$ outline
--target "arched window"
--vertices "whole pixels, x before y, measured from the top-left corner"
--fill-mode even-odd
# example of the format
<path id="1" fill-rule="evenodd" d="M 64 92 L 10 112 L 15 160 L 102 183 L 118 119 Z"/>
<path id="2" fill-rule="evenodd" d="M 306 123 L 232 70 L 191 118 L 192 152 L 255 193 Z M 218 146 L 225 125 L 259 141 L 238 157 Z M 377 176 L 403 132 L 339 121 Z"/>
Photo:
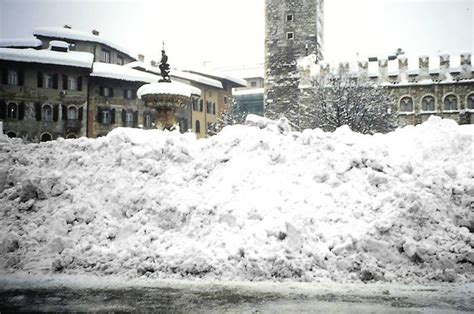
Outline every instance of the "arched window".
<path id="1" fill-rule="evenodd" d="M 67 115 L 67 119 L 70 120 L 77 120 L 78 118 L 78 112 L 76 107 L 75 106 L 71 106 L 68 108 Z"/>
<path id="2" fill-rule="evenodd" d="M 76 134 L 72 133 L 68 134 L 66 138 L 69 139 L 76 139 L 77 138 Z"/>
<path id="3" fill-rule="evenodd" d="M 16 133 L 12 131 L 8 131 L 6 134 L 9 138 L 13 138 L 17 137 Z"/>
<path id="4" fill-rule="evenodd" d="M 15 103 L 12 102 L 8 104 L 7 109 L 7 118 L 13 119 L 17 119 L 18 117 L 18 105 Z"/>
<path id="5" fill-rule="evenodd" d="M 450 94 L 444 97 L 444 110 L 447 111 L 451 111 L 458 110 L 458 98 L 454 94 Z"/>
<path id="6" fill-rule="evenodd" d="M 195 122 L 195 133 L 200 133 L 200 122 L 201 121 L 197 120 Z"/>
<path id="7" fill-rule="evenodd" d="M 414 110 L 413 104 L 413 100 L 411 97 L 405 96 L 407 97 L 403 97 L 400 101 L 400 112 L 413 112 Z"/>
<path id="8" fill-rule="evenodd" d="M 432 112 L 435 111 L 435 99 L 434 97 L 429 95 L 430 96 L 427 96 L 423 97 L 422 102 L 422 111 Z"/>
<path id="9" fill-rule="evenodd" d="M 51 134 L 47 133 L 43 133 L 40 138 L 41 142 L 45 142 L 53 140 L 52 139 L 52 138 Z"/>
<path id="10" fill-rule="evenodd" d="M 48 122 L 52 121 L 53 111 L 52 112 L 52 107 L 49 105 L 44 105 L 42 108 L 42 120 Z"/>
<path id="11" fill-rule="evenodd" d="M 474 109 L 474 93 L 471 93 L 471 94 L 467 96 L 467 109 Z"/>

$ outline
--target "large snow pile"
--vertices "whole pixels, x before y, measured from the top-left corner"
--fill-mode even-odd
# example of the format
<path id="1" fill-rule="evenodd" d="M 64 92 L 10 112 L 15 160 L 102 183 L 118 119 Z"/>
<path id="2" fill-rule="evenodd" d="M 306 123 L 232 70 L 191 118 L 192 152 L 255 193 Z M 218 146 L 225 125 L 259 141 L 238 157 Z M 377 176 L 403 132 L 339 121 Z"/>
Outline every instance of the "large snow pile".
<path id="1" fill-rule="evenodd" d="M 0 269 L 7 271 L 115 274 L 158 277 L 198 277 L 240 280 L 282 279 L 305 280 L 331 279 L 339 281 L 358 280 L 375 280 L 412 282 L 473 280 L 473 207 L 474 201 L 473 126 L 458 126 L 455 122 L 433 118 L 418 127 L 407 127 L 386 135 L 359 135 L 344 127 L 331 134 L 317 130 L 306 130 L 301 133 L 291 132 L 285 123 L 260 120 L 253 118 L 250 126 L 230 126 L 214 137 L 199 141 L 191 134 L 118 128 L 104 138 L 65 140 L 25 145 L 18 140 L 0 136 L 0 184 L 6 184 L 0 195 Z"/>

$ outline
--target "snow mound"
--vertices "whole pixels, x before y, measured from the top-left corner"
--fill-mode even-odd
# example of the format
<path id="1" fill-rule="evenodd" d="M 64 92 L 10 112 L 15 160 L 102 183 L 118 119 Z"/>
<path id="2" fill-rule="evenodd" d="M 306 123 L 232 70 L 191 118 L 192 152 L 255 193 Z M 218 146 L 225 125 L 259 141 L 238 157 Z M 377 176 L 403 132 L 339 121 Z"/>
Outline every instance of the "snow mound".
<path id="1" fill-rule="evenodd" d="M 228 126 L 218 135 L 205 140 L 196 140 L 193 134 L 118 128 L 105 137 L 94 139 L 83 138 L 25 145 L 19 140 L 0 135 L 0 270 L 12 272 L 83 274 L 146 276 L 160 278 L 204 277 L 225 280 L 312 280 L 425 282 L 434 281 L 473 281 L 473 238 L 474 170 L 472 161 L 474 127 L 434 118 L 419 126 L 399 129 L 390 134 L 360 135 L 344 127 L 330 134 L 317 129 L 291 133 L 283 119 L 276 123 L 250 116 L 246 125 Z"/>

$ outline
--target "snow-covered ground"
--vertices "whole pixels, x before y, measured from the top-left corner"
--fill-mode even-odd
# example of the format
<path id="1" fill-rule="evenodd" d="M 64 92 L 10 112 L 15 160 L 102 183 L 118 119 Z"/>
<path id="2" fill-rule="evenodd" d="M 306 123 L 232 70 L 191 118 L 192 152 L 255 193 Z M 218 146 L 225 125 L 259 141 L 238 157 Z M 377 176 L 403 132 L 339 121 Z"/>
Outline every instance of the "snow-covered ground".
<path id="1" fill-rule="evenodd" d="M 474 279 L 473 224 L 474 184 L 473 149 L 474 126 L 459 126 L 454 122 L 433 117 L 427 123 L 414 127 L 407 127 L 386 135 L 359 135 L 343 127 L 332 133 L 306 129 L 303 133 L 290 132 L 284 121 L 274 122 L 254 118 L 247 126 L 230 126 L 212 138 L 197 141 L 193 134 L 118 128 L 104 138 L 65 140 L 25 145 L 19 140 L 0 135 L 0 183 L 6 183 L 0 195 L 0 268 L 3 272 L 41 274 L 47 273 L 140 276 L 159 278 L 197 278 L 232 280 L 363 281 L 384 281 L 419 283 L 434 281 L 470 282 Z"/>

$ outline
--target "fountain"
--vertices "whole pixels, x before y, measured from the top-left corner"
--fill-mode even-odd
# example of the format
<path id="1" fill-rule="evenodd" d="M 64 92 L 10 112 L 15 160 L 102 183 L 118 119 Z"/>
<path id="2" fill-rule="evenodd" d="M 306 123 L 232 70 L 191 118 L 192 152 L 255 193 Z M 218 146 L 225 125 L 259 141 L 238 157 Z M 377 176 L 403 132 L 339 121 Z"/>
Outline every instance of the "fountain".
<path id="1" fill-rule="evenodd" d="M 180 82 L 171 81 L 169 73 L 170 69 L 167 56 L 164 49 L 162 51 L 162 56 L 159 68 L 160 68 L 162 78 L 157 82 L 144 85 L 138 89 L 137 96 L 144 101 L 145 106 L 154 109 L 155 113 L 156 128 L 163 130 L 172 130 L 176 128 L 176 110 L 179 108 L 184 108 L 193 95 L 200 95 L 201 91 L 197 88 L 191 86 Z"/>

